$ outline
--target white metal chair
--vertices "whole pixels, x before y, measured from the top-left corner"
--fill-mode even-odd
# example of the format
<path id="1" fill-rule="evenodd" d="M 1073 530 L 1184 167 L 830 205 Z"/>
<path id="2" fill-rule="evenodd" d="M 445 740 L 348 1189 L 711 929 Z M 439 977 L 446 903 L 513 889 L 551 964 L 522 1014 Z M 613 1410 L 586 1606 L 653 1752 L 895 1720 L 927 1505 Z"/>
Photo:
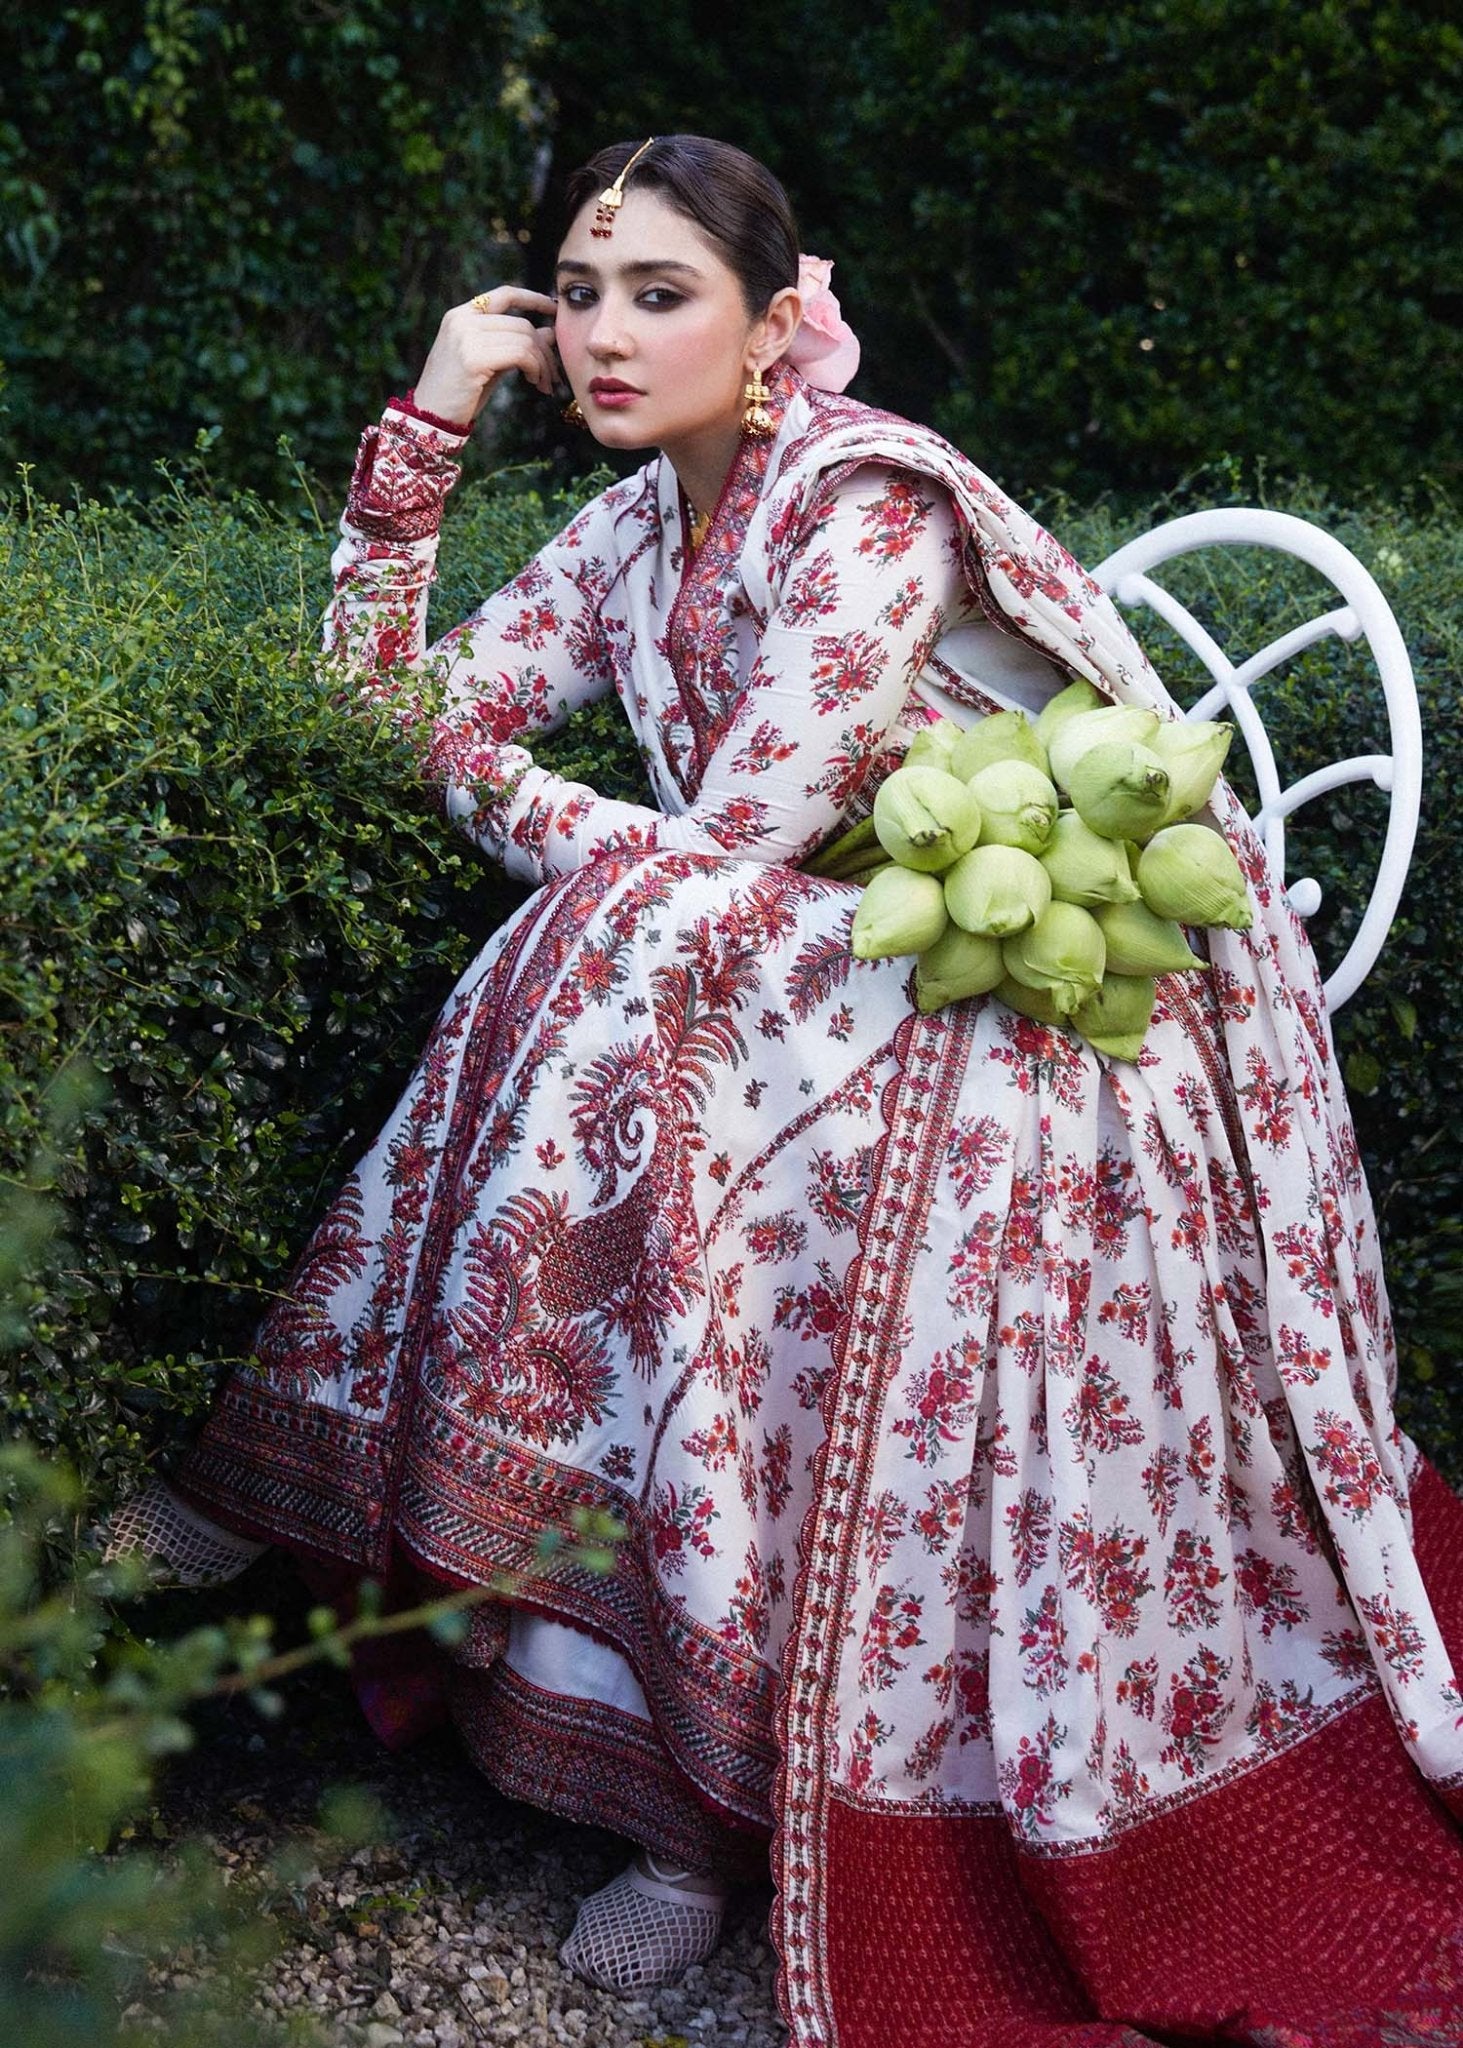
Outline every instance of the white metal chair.
<path id="1" fill-rule="evenodd" d="M 1260 802 L 1254 820 L 1276 875 L 1286 878 L 1286 821 L 1305 802 L 1348 783 L 1369 781 L 1390 795 L 1388 824 L 1371 896 L 1349 949 L 1325 983 L 1329 1007 L 1334 1013 L 1353 995 L 1372 967 L 1390 928 L 1406 878 L 1419 820 L 1422 770 L 1421 720 L 1411 663 L 1396 621 L 1378 585 L 1360 561 L 1331 535 L 1301 518 L 1264 509 L 1236 508 L 1200 512 L 1174 519 L 1121 547 L 1091 572 L 1122 607 L 1149 606 L 1197 656 L 1214 683 L 1185 713 L 1190 719 L 1231 716 L 1248 746 Z M 1283 787 L 1270 739 L 1252 694 L 1254 685 L 1330 633 L 1350 642 L 1364 637 L 1379 670 L 1389 722 L 1390 752 L 1344 758 Z M 1200 622 L 1149 573 L 1168 561 L 1204 547 L 1256 545 L 1298 557 L 1328 578 L 1344 602 L 1284 634 L 1238 664 L 1232 663 Z M 1314 878 L 1303 876 L 1287 887 L 1287 899 L 1299 915 L 1309 918 L 1320 905 L 1322 891 Z"/>

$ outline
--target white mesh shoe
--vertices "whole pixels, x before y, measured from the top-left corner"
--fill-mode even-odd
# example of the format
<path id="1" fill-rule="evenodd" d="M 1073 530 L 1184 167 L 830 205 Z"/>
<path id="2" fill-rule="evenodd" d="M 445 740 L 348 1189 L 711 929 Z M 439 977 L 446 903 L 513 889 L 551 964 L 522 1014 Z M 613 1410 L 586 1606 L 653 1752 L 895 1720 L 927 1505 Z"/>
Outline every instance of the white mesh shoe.
<path id="1" fill-rule="evenodd" d="M 268 1546 L 233 1534 L 192 1508 L 162 1481 L 154 1481 L 115 1511 L 100 1533 L 104 1565 L 137 1555 L 148 1559 L 153 1569 L 153 1583 L 159 1587 L 198 1588 L 226 1583 L 241 1574 Z"/>
<path id="2" fill-rule="evenodd" d="M 604 1989 L 630 1993 L 670 1982 L 712 1953 L 719 1939 L 729 1890 L 709 1874 L 660 1864 L 644 1850 L 626 1870 L 582 1902 L 573 1928 L 560 1950 L 560 1961 L 580 1979 Z"/>

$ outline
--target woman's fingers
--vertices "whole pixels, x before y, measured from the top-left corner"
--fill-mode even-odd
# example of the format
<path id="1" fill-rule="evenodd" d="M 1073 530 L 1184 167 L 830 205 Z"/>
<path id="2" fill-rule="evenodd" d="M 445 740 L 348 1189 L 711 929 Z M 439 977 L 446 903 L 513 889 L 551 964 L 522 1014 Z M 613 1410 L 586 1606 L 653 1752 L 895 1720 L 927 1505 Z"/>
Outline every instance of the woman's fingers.
<path id="1" fill-rule="evenodd" d="M 538 386 L 547 395 L 552 395 L 562 377 L 556 346 L 552 329 L 537 329 L 535 335 L 535 345 L 540 361 L 543 381 Z"/>
<path id="2" fill-rule="evenodd" d="M 478 331 L 464 335 L 463 358 L 466 364 L 486 377 L 493 377 L 508 369 L 517 368 L 542 391 L 551 392 L 556 372 L 550 330 L 536 327 L 527 320 L 517 316 L 487 316 Z"/>
<path id="3" fill-rule="evenodd" d="M 445 418 L 467 422 L 475 416 L 492 385 L 506 372 L 517 368 L 541 393 L 552 395 L 557 378 L 552 327 L 537 324 L 536 315 L 552 317 L 557 307 L 553 298 L 517 285 L 499 286 L 447 311 L 417 386 L 417 403 Z"/>
<path id="4" fill-rule="evenodd" d="M 509 313 L 537 313 L 552 319 L 557 311 L 556 301 L 550 296 L 515 285 L 493 287 L 476 295 L 464 307 L 453 310 L 475 312 L 480 318 Z"/>

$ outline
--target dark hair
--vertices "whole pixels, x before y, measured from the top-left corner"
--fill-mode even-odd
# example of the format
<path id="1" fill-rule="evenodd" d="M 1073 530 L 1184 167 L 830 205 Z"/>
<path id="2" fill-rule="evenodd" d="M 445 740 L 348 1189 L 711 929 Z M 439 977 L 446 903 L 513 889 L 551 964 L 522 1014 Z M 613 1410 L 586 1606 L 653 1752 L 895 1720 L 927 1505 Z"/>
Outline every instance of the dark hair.
<path id="1" fill-rule="evenodd" d="M 760 316 L 778 290 L 798 284 L 799 237 L 790 204 L 782 185 L 759 161 L 733 145 L 697 135 L 675 134 L 656 138 L 635 165 L 624 187 L 657 190 L 675 210 L 695 223 L 717 247 L 738 278 L 750 317 Z M 606 146 L 570 175 L 566 187 L 567 223 L 616 179 L 643 143 L 642 139 Z"/>

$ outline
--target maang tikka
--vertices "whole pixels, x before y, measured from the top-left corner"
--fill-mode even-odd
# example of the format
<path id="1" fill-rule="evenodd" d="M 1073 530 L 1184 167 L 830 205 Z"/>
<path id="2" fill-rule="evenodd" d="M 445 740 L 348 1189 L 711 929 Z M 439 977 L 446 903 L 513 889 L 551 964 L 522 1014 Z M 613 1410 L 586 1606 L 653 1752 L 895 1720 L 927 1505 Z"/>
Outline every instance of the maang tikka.
<path id="1" fill-rule="evenodd" d="M 651 136 L 630 158 L 612 184 L 600 194 L 595 211 L 591 234 L 594 238 L 607 239 L 611 236 L 617 214 L 624 201 L 624 187 L 626 178 L 637 162 L 658 138 Z"/>

